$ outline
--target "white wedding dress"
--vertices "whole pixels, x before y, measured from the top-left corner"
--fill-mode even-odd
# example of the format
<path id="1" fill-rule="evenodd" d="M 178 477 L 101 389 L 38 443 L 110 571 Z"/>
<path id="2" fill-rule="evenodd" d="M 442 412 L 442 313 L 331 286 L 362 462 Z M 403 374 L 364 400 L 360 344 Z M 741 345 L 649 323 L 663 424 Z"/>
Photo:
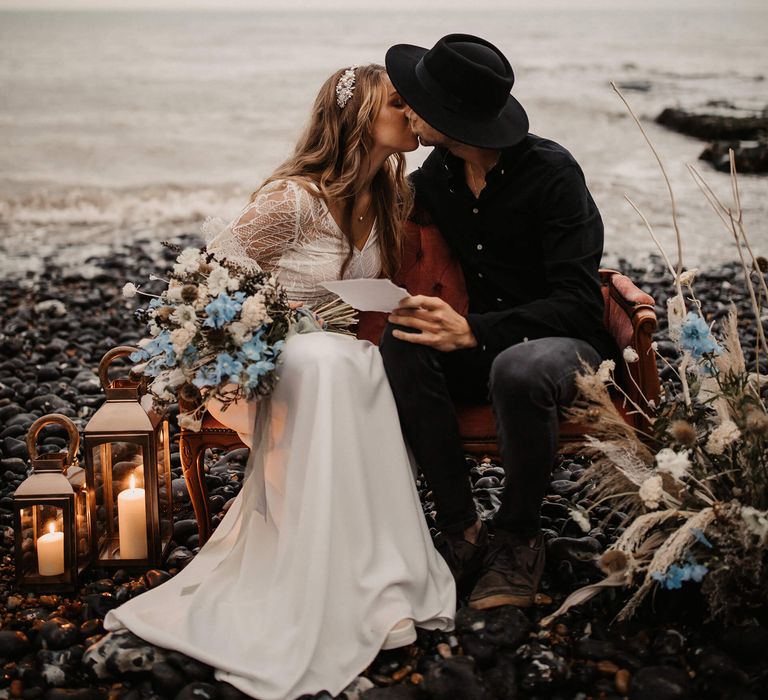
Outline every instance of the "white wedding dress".
<path id="1" fill-rule="evenodd" d="M 209 541 L 188 566 L 168 582 L 137 597 L 108 614 L 103 625 L 110 630 L 126 628 L 153 644 L 181 651 L 216 668 L 216 677 L 261 700 L 287 700 L 325 690 L 336 696 L 374 659 L 392 627 L 406 618 L 427 629 L 452 629 L 456 602 L 454 581 L 445 563 L 434 548 L 425 523 L 395 405 L 376 345 L 324 331 L 292 336 L 285 346 L 276 389 L 267 402 L 216 415 L 241 433 L 247 433 L 253 416 L 261 412 L 256 442 L 265 476 L 253 478 L 252 459 L 242 490 Z M 254 262 L 277 274 L 290 299 L 313 302 L 329 295 L 318 283 L 337 279 L 348 247 L 323 201 L 292 180 L 269 183 L 237 219 L 208 245 L 240 263 Z M 375 277 L 380 269 L 375 227 L 361 251 L 355 251 L 345 277 Z M 266 496 L 266 510 L 258 504 Z"/>

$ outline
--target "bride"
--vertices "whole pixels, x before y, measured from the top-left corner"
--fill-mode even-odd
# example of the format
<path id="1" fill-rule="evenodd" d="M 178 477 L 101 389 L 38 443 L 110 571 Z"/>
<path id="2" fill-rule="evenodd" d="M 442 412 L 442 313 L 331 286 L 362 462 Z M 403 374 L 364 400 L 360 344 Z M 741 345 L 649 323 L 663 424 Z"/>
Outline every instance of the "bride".
<path id="1" fill-rule="evenodd" d="M 337 696 L 382 650 L 413 643 L 416 628 L 451 630 L 456 603 L 453 577 L 433 545 L 424 520 L 396 408 L 376 346 L 333 333 L 315 332 L 291 336 L 283 352 L 277 387 L 269 400 L 214 415 L 244 436 L 252 452 L 243 489 L 210 540 L 187 567 L 164 585 L 142 594 L 108 614 L 103 625 L 109 630 L 126 628 L 157 646 L 179 650 L 216 668 L 216 677 L 261 700 L 286 700 L 324 690 Z M 254 194 L 242 214 L 208 245 L 231 260 L 274 272 L 292 300 L 309 306 L 330 298 L 321 283 L 342 278 L 390 276 L 397 267 L 402 247 L 402 227 L 412 202 L 402 153 L 419 146 L 407 123 L 402 101 L 379 64 L 337 70 L 325 83 L 316 98 L 308 126 L 293 154 Z"/>

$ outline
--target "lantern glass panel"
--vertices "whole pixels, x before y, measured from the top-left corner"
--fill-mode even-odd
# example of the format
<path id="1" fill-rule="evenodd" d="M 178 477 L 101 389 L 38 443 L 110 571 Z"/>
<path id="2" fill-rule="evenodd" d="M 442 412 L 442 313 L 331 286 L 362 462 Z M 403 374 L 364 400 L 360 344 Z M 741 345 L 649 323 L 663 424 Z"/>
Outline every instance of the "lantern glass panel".
<path id="1" fill-rule="evenodd" d="M 65 534 L 64 509 L 48 504 L 39 504 L 19 508 L 21 531 L 19 535 L 22 539 L 20 567 L 23 580 L 28 584 L 66 585 L 72 583 L 72 572 L 69 568 L 66 555 L 67 541 Z"/>
<path id="2" fill-rule="evenodd" d="M 158 494 L 159 515 L 161 544 L 163 551 L 172 538 L 173 526 L 172 487 L 172 480 L 170 460 L 170 442 L 168 421 L 162 421 L 158 427 L 157 454 Z"/>
<path id="3" fill-rule="evenodd" d="M 109 559 L 126 558 L 120 556 L 120 528 L 121 524 L 119 510 L 120 494 L 133 488 L 135 495 L 145 488 L 144 471 L 144 449 L 142 444 L 128 441 L 112 441 L 91 447 L 94 470 L 94 492 L 92 496 L 95 500 L 96 518 L 92 525 L 95 529 L 101 557 Z M 129 522 L 133 525 L 130 537 L 134 541 L 139 538 L 146 542 L 146 518 L 142 527 L 136 524 L 135 519 Z M 141 508 L 133 508 L 137 518 L 140 511 L 145 516 L 145 500 L 141 498 Z M 135 551 L 127 558 L 144 558 L 147 554 L 137 557 Z M 145 551 L 140 546 L 138 552 Z"/>

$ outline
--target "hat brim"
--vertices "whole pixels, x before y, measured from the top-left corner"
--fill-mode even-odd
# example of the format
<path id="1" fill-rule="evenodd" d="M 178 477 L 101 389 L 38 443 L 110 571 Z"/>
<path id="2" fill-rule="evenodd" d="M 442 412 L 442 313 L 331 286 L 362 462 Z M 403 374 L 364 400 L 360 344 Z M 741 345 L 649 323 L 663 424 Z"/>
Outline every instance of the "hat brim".
<path id="1" fill-rule="evenodd" d="M 505 105 L 498 116 L 485 119 L 464 116 L 448 109 L 427 91 L 416 76 L 416 65 L 427 52 L 426 48 L 405 44 L 399 44 L 390 48 L 386 53 L 385 62 L 387 72 L 394 87 L 412 110 L 431 126 L 452 139 L 471 146 L 482 148 L 506 148 L 518 143 L 528 134 L 529 122 L 524 107 L 510 94 Z"/>

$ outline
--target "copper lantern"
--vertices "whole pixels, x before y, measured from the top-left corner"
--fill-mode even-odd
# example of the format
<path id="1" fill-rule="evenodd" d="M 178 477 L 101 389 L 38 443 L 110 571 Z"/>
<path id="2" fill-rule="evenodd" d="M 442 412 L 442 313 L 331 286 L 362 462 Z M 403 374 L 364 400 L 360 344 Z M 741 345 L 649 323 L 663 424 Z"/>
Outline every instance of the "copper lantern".
<path id="1" fill-rule="evenodd" d="M 84 429 L 84 445 L 88 488 L 91 493 L 92 545 L 94 562 L 97 566 L 148 568 L 161 565 L 170 543 L 173 529 L 169 431 L 167 421 L 152 410 L 148 395 L 143 395 L 142 384 L 129 378 L 109 380 L 108 367 L 115 359 L 130 355 L 137 348 L 122 346 L 108 351 L 99 363 L 99 376 L 106 398 Z"/>
<path id="2" fill-rule="evenodd" d="M 35 421 L 30 428 L 27 437 L 27 445 L 33 471 L 17 488 L 13 496 L 16 580 L 18 587 L 41 592 L 72 591 L 76 589 L 79 575 L 90 561 L 90 516 L 88 504 L 88 493 L 83 470 L 79 467 L 76 456 L 80 441 L 78 429 L 69 418 L 60 414 L 50 414 Z M 35 441 L 42 428 L 51 424 L 62 425 L 70 435 L 68 452 L 39 455 Z"/>

